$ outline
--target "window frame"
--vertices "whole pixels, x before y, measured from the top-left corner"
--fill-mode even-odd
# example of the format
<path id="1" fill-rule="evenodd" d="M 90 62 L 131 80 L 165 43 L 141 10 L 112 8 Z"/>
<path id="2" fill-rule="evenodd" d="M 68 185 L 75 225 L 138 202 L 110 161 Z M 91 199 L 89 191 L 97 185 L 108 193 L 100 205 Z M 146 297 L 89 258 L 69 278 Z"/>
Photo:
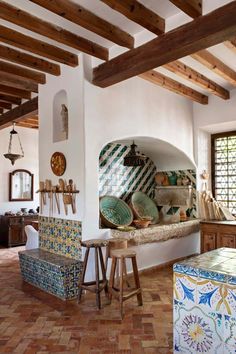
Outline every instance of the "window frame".
<path id="1" fill-rule="evenodd" d="M 215 134 L 211 134 L 211 173 L 212 191 L 212 192 L 214 199 L 216 195 L 215 192 L 215 154 L 215 140 L 218 138 L 227 138 L 231 136 L 236 136 L 236 130 L 233 131 L 223 132 Z"/>

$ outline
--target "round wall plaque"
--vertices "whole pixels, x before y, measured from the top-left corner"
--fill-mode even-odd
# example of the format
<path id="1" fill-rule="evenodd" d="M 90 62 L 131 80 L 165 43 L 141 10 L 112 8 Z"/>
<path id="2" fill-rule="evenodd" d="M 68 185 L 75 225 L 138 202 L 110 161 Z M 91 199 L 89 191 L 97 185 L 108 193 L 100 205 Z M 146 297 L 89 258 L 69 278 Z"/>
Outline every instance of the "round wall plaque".
<path id="1" fill-rule="evenodd" d="M 64 173 L 66 169 L 66 159 L 64 155 L 60 152 L 56 152 L 51 156 L 51 160 L 50 162 L 51 168 L 53 172 L 56 176 L 62 176 Z"/>

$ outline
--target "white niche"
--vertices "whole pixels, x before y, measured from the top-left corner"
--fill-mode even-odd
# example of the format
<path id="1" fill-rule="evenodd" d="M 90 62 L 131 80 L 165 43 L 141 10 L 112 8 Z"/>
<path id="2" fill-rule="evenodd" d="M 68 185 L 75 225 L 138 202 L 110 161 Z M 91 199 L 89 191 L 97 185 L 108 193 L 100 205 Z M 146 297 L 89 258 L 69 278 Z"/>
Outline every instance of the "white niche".
<path id="1" fill-rule="evenodd" d="M 63 141 L 68 139 L 68 128 L 69 128 L 68 124 L 69 124 L 68 120 L 69 116 L 68 115 L 68 111 L 67 94 L 65 90 L 61 90 L 54 95 L 53 106 L 53 143 Z"/>

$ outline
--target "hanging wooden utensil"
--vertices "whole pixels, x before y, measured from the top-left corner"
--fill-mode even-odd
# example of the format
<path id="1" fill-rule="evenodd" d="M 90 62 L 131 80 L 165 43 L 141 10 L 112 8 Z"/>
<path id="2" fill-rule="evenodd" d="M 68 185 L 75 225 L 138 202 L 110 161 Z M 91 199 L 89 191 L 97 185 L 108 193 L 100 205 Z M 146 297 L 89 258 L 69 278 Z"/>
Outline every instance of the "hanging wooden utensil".
<path id="1" fill-rule="evenodd" d="M 58 194 L 58 186 L 53 186 L 52 189 L 53 195 L 54 193 L 57 209 L 59 215 L 60 213 L 60 202 Z"/>
<path id="2" fill-rule="evenodd" d="M 64 198 L 65 188 L 65 184 L 63 179 L 61 177 L 59 180 L 60 191 L 61 189 L 62 195 L 64 206 L 65 214 L 68 215 L 68 207 L 66 203 L 65 202 Z"/>
<path id="3" fill-rule="evenodd" d="M 73 214 L 74 214 L 76 213 L 75 208 L 74 198 L 73 193 L 73 180 L 71 179 L 69 179 L 69 187 L 71 199 L 71 205 Z"/>

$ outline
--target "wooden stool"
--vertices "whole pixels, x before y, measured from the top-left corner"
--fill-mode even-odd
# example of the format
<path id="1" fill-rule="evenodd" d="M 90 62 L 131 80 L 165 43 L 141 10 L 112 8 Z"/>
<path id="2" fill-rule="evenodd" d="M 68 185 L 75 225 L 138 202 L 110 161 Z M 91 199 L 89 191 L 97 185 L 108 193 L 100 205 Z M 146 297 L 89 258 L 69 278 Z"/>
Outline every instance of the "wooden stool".
<path id="1" fill-rule="evenodd" d="M 78 302 L 80 302 L 82 294 L 83 289 L 90 291 L 96 294 L 96 303 L 98 308 L 100 309 L 101 305 L 100 292 L 104 289 L 107 296 L 109 296 L 108 287 L 108 282 L 106 278 L 106 271 L 101 247 L 107 246 L 108 241 L 101 239 L 91 239 L 93 240 L 81 241 L 81 246 L 86 247 L 86 251 L 84 261 L 82 273 L 80 282 L 79 286 L 78 297 Z M 86 282 L 84 281 L 86 272 L 89 254 L 91 248 L 94 248 L 95 256 L 95 281 Z M 99 273 L 99 259 L 102 273 L 102 280 L 100 280 Z"/>
<path id="2" fill-rule="evenodd" d="M 121 318 L 123 318 L 123 302 L 133 296 L 137 295 L 138 305 L 142 306 L 143 303 L 138 271 L 136 259 L 136 252 L 132 250 L 126 249 L 118 249 L 112 251 L 112 263 L 110 276 L 109 283 L 109 294 L 111 299 L 113 294 L 117 294 L 120 304 L 120 308 Z M 132 262 L 133 272 L 135 283 L 135 289 L 127 294 L 124 294 L 123 282 L 124 280 L 123 276 L 124 272 L 123 268 L 127 258 L 130 258 Z M 114 286 L 114 280 L 117 263 L 120 263 L 120 284 L 119 289 Z"/>
<path id="3" fill-rule="evenodd" d="M 108 258 L 112 258 L 112 254 L 113 250 L 120 249 L 127 249 L 128 247 L 128 240 L 124 238 L 115 238 L 113 239 L 108 239 L 109 242 L 108 243 L 106 250 L 106 254 L 105 263 L 106 269 L 107 271 L 108 262 Z M 126 263 L 124 260 L 123 265 L 125 280 L 128 287 L 130 286 L 127 279 L 127 274 Z M 119 264 L 117 264 L 116 271 L 116 277 L 118 281 L 119 279 Z"/>

